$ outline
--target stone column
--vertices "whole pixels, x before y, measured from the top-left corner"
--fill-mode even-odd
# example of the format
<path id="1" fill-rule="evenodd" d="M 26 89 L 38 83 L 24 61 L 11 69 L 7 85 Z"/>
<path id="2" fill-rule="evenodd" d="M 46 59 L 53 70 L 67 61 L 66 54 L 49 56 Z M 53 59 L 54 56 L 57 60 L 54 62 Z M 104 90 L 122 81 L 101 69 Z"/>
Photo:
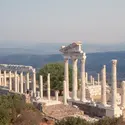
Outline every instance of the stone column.
<path id="1" fill-rule="evenodd" d="M 33 94 L 35 98 L 36 96 L 36 72 L 34 68 L 33 75 Z"/>
<path id="2" fill-rule="evenodd" d="M 101 101 L 104 106 L 106 106 L 107 101 L 106 100 L 106 66 L 104 65 L 102 70 L 101 73 L 101 78 L 102 76 L 101 81 Z"/>
<path id="3" fill-rule="evenodd" d="M 97 80 L 99 86 L 100 83 L 100 74 L 98 73 L 97 76 Z"/>
<path id="4" fill-rule="evenodd" d="M 21 93 L 23 93 L 23 72 L 21 72 L 20 75 L 20 79 L 21 89 Z"/>
<path id="5" fill-rule="evenodd" d="M 4 86 L 7 86 L 6 75 L 6 71 L 4 71 Z"/>
<path id="6" fill-rule="evenodd" d="M 26 89 L 29 90 L 29 71 L 26 75 Z"/>
<path id="7" fill-rule="evenodd" d="M 112 102 L 111 106 L 114 110 L 117 106 L 116 98 L 117 96 L 117 60 L 112 60 Z"/>
<path id="8" fill-rule="evenodd" d="M 0 87 L 2 85 L 1 78 L 1 69 L 0 72 Z"/>
<path id="9" fill-rule="evenodd" d="M 2 74 L 1 80 L 1 84 L 3 87 L 4 79 Z"/>
<path id="10" fill-rule="evenodd" d="M 19 76 L 17 76 L 17 92 L 20 92 L 19 87 L 20 87 L 20 83 Z"/>
<path id="11" fill-rule="evenodd" d="M 86 80 L 86 84 L 88 84 L 88 73 L 86 71 L 85 80 Z"/>
<path id="12" fill-rule="evenodd" d="M 92 78 L 92 83 L 94 87 L 95 84 L 95 80 L 96 79 Z"/>
<path id="13" fill-rule="evenodd" d="M 56 102 L 57 100 L 58 102 L 58 97 L 59 91 L 55 91 Z"/>
<path id="14" fill-rule="evenodd" d="M 121 106 L 124 110 L 125 106 L 125 81 L 122 81 L 122 89 L 121 102 Z"/>
<path id="15" fill-rule="evenodd" d="M 69 70 L 68 57 L 64 57 L 64 78 L 66 82 L 67 86 L 67 97 L 70 98 L 69 95 Z"/>
<path id="16" fill-rule="evenodd" d="M 11 75 L 11 71 L 9 71 L 9 89 L 11 92 L 12 88 L 12 80 Z"/>
<path id="17" fill-rule="evenodd" d="M 40 75 L 40 96 L 43 100 L 43 76 Z"/>
<path id="18" fill-rule="evenodd" d="M 38 97 L 40 97 L 40 92 L 38 90 L 36 93 L 37 98 Z"/>
<path id="19" fill-rule="evenodd" d="M 48 100 L 50 100 L 50 73 L 48 73 L 47 80 L 47 92 Z"/>
<path id="20" fill-rule="evenodd" d="M 76 58 L 72 58 L 72 64 L 73 68 L 72 79 L 73 84 L 71 85 L 73 85 L 72 88 L 72 99 L 75 100 L 77 99 L 77 91 L 78 87 L 77 82 L 78 84 L 77 79 L 78 81 L 77 76 L 77 59 Z"/>
<path id="21" fill-rule="evenodd" d="M 85 66 L 86 56 L 84 52 L 82 59 L 81 60 L 81 101 L 85 102 L 86 98 L 85 84 Z"/>
<path id="22" fill-rule="evenodd" d="M 91 74 L 90 78 L 90 82 L 92 85 L 93 81 L 93 78 Z"/>
<path id="23" fill-rule="evenodd" d="M 63 101 L 64 105 L 67 105 L 67 92 L 66 85 L 66 81 L 63 81 Z"/>
<path id="24" fill-rule="evenodd" d="M 17 92 L 17 72 L 16 70 L 14 74 L 14 78 L 15 86 L 14 85 L 15 88 L 15 92 Z"/>

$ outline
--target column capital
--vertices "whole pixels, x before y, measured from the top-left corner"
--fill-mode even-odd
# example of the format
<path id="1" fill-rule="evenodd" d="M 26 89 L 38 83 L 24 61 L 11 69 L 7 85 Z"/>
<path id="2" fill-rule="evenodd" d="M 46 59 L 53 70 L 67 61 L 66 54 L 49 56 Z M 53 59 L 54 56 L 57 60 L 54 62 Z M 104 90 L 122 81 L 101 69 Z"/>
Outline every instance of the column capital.
<path id="1" fill-rule="evenodd" d="M 34 67 L 33 72 L 34 73 L 36 73 L 36 69 Z"/>
<path id="2" fill-rule="evenodd" d="M 112 62 L 113 65 L 117 65 L 117 60 L 113 59 Z"/>
<path id="3" fill-rule="evenodd" d="M 106 65 L 103 65 L 104 70 L 106 67 Z"/>
<path id="4" fill-rule="evenodd" d="M 64 55 L 63 58 L 64 56 L 64 60 L 69 60 L 69 56 Z"/>
<path id="5" fill-rule="evenodd" d="M 75 56 L 71 56 L 71 60 L 73 61 L 77 60 L 76 61 L 79 59 Z"/>
<path id="6" fill-rule="evenodd" d="M 81 59 L 86 59 L 86 53 L 82 53 Z"/>

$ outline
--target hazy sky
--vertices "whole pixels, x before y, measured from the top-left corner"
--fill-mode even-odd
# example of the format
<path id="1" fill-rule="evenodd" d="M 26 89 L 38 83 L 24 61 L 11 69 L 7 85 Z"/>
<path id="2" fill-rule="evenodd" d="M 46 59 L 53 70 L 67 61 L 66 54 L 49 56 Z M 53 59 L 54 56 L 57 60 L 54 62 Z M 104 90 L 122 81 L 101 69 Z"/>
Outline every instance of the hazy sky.
<path id="1" fill-rule="evenodd" d="M 125 42 L 125 0 L 0 0 L 0 41 L 12 41 L 43 42 L 67 42 L 81 40 L 90 43 L 112 43 Z"/>

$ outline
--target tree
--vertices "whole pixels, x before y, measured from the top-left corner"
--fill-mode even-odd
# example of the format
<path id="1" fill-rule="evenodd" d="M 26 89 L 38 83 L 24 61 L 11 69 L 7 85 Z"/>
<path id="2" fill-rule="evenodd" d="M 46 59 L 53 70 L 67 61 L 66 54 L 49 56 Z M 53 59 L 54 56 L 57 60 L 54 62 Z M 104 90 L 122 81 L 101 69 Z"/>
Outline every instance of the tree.
<path id="1" fill-rule="evenodd" d="M 48 82 L 47 81 L 47 77 L 48 73 L 50 73 L 51 87 L 51 89 L 55 90 L 59 90 L 61 92 L 63 89 L 64 72 L 64 64 L 62 63 L 49 63 L 51 64 L 47 64 L 41 69 L 40 70 L 37 76 L 38 78 L 40 74 L 41 76 L 42 74 L 44 83 Z M 71 85 L 72 81 L 72 70 L 70 66 L 69 67 L 69 88 L 71 91 L 72 85 L 72 83 Z"/>

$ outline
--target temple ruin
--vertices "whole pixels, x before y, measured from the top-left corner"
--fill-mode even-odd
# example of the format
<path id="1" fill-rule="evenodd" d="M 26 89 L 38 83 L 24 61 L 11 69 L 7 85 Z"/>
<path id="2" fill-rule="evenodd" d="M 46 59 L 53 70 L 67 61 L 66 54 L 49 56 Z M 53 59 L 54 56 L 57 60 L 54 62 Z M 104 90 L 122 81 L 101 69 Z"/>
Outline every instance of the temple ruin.
<path id="1" fill-rule="evenodd" d="M 46 106 L 60 104 L 76 106 L 82 110 L 87 114 L 92 115 L 94 115 L 100 117 L 106 116 L 111 117 L 118 117 L 125 113 L 123 113 L 123 111 L 125 107 L 125 81 L 122 82 L 122 91 L 120 95 L 117 91 L 117 60 L 113 59 L 111 64 L 112 68 L 111 77 L 111 86 L 109 86 L 106 80 L 106 65 L 103 65 L 101 70 L 100 68 L 100 73 L 97 74 L 97 79 L 96 79 L 91 75 L 88 74 L 85 69 L 85 65 L 87 57 L 85 52 L 83 52 L 82 47 L 82 42 L 78 41 L 71 44 L 67 46 L 62 46 L 60 50 L 64 58 L 64 80 L 62 84 L 63 84 L 63 102 L 59 101 L 59 97 L 58 96 L 59 92 L 55 90 L 55 98 L 53 99 L 51 95 L 51 86 L 50 88 L 51 83 L 50 79 L 51 75 L 49 72 L 47 76 L 47 89 L 46 87 L 47 93 L 47 97 L 44 97 L 44 87 L 43 76 L 39 76 L 40 80 L 39 85 L 36 84 L 36 70 L 32 66 L 14 65 L 0 64 L 0 87 L 6 89 L 10 92 L 16 93 L 19 94 L 25 94 L 29 89 L 31 92 L 30 94 L 31 98 L 31 102 L 42 103 L 46 104 Z M 73 61 L 72 62 L 72 91 L 70 95 L 69 86 L 69 60 Z M 78 76 L 78 60 L 80 60 L 80 79 Z M 78 91 L 78 80 L 80 80 L 80 88 Z M 99 101 L 95 101 L 98 97 Z M 30 97 L 27 94 L 26 98 Z"/>

